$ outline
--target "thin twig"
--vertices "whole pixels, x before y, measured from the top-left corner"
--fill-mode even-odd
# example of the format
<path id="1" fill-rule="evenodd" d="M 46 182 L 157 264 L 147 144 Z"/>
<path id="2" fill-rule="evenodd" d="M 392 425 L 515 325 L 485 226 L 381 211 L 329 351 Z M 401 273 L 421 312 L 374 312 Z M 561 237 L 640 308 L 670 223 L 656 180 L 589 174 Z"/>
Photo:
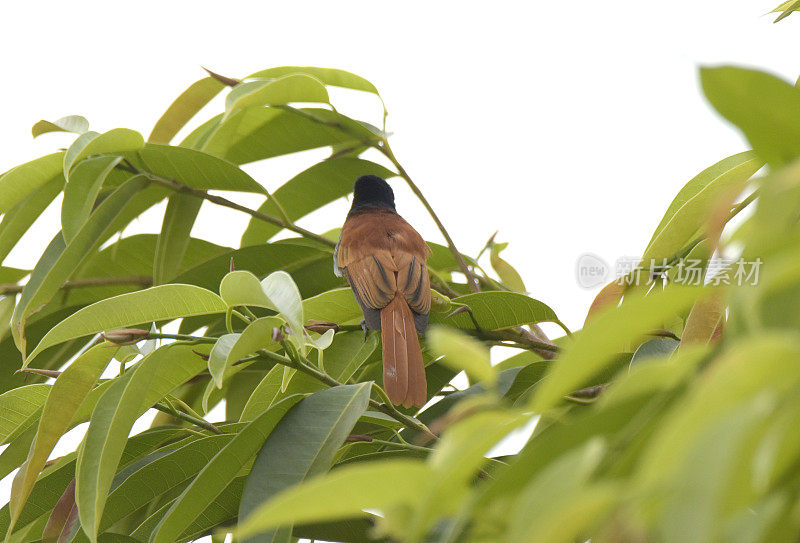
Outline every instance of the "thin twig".
<path id="1" fill-rule="evenodd" d="M 152 276 L 140 276 L 99 277 L 78 278 L 65 282 L 60 288 L 64 290 L 69 289 L 121 285 L 135 285 L 144 287 L 148 287 L 152 285 Z M 12 284 L 0 284 L 0 295 L 16 294 L 21 292 L 25 285 Z"/>
<path id="2" fill-rule="evenodd" d="M 153 406 L 156 410 L 166 413 L 176 418 L 190 423 L 210 431 L 216 434 L 223 434 L 223 432 L 215 425 L 201 418 L 198 418 L 183 412 L 160 403 Z"/>

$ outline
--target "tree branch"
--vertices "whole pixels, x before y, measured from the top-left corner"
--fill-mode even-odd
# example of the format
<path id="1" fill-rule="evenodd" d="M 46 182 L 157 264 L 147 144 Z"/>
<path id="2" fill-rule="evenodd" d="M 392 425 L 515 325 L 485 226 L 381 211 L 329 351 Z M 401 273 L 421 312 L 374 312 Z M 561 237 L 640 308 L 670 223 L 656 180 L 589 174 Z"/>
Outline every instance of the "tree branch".
<path id="1" fill-rule="evenodd" d="M 152 277 L 148 276 L 122 276 L 118 277 L 95 277 L 79 278 L 65 282 L 60 288 L 66 289 L 121 285 L 136 285 L 144 287 L 152 286 Z M 21 285 L 13 284 L 0 284 L 0 295 L 16 294 L 22 291 L 25 285 Z"/>

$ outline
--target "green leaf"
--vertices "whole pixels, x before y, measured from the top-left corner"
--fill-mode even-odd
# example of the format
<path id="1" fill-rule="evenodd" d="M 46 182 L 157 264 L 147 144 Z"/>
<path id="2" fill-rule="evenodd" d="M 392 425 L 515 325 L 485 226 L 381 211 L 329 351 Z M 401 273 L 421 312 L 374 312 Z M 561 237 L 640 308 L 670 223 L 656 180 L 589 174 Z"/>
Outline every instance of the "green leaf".
<path id="1" fill-rule="evenodd" d="M 86 396 L 92 389 L 116 352 L 107 345 L 99 345 L 88 350 L 71 363 L 58 377 L 51 389 L 43 409 L 34 441 L 25 464 L 14 479 L 10 503 L 12 529 L 30 493 L 37 477 L 44 468 L 48 458 L 59 439 L 69 428 L 73 418 Z"/>
<path id="2" fill-rule="evenodd" d="M 109 154 L 116 154 L 139 150 L 144 144 L 144 140 L 138 132 L 125 128 L 116 128 L 102 134 L 94 132 L 85 132 L 75 140 L 64 155 L 63 166 L 64 175 L 68 180 L 73 167 L 80 161 L 91 156 Z"/>
<path id="3" fill-rule="evenodd" d="M 44 120 L 40 120 L 31 128 L 33 138 L 35 138 L 45 133 L 56 132 L 70 132 L 80 134 L 87 132 L 89 129 L 89 123 L 86 118 L 78 115 L 71 115 L 56 120 L 52 122 Z"/>
<path id="4" fill-rule="evenodd" d="M 363 509 L 378 509 L 384 511 L 414 504 L 425 489 L 431 474 L 427 466 L 419 460 L 393 460 L 388 461 L 361 463 L 349 465 L 284 490 L 254 511 L 234 532 L 234 537 L 240 540 L 280 526 L 296 523 L 337 520 L 365 515 Z"/>
<path id="5" fill-rule="evenodd" d="M 228 356 L 233 346 L 242 334 L 236 333 L 230 333 L 222 336 L 216 341 L 210 353 L 208 361 L 208 369 L 214 383 L 217 388 L 221 390 L 225 373 Z"/>
<path id="6" fill-rule="evenodd" d="M 297 485 L 308 478 L 328 471 L 338 450 L 368 406 L 371 383 L 362 383 L 354 385 L 338 386 L 315 393 L 304 399 L 288 413 L 267 439 L 257 457 L 247 481 L 239 510 L 239 518 L 247 523 L 252 513 L 264 503 L 283 490 Z M 244 541 L 290 541 L 291 529 L 287 527 L 255 538 L 242 539 Z"/>
<path id="7" fill-rule="evenodd" d="M 539 387 L 532 400 L 532 409 L 537 412 L 542 412 L 554 406 L 561 397 L 572 392 L 586 380 L 600 372 L 606 365 L 610 363 L 625 343 L 638 339 L 648 331 L 658 327 L 665 320 L 672 318 L 678 313 L 690 307 L 700 296 L 708 291 L 701 288 L 683 287 L 675 287 L 664 291 L 656 292 L 648 296 L 628 299 L 620 307 L 607 310 L 592 320 L 579 334 L 575 334 L 573 342 L 566 345 L 558 360 Z"/>
<path id="8" fill-rule="evenodd" d="M 258 278 L 249 271 L 241 270 L 236 270 L 225 275 L 220 283 L 220 295 L 228 307 L 245 306 L 263 307 L 269 309 L 276 310 L 275 306 L 270 300 L 265 293 Z"/>
<path id="9" fill-rule="evenodd" d="M 314 67 L 288 66 L 283 66 L 261 70 L 250 75 L 245 79 L 260 78 L 276 78 L 293 74 L 307 74 L 321 81 L 326 85 L 339 87 L 368 92 L 378 95 L 378 91 L 374 85 L 364 78 L 349 72 L 337 69 Z"/>
<path id="10" fill-rule="evenodd" d="M 696 237 L 707 224 L 713 206 L 721 196 L 739 186 L 750 178 L 763 166 L 763 162 L 752 152 L 748 151 L 726 158 L 697 175 L 684 186 L 672 202 L 655 231 L 642 257 L 646 262 L 654 258 L 658 264 L 664 258 L 671 257 Z"/>
<path id="11" fill-rule="evenodd" d="M 469 294 L 452 299 L 453 304 L 468 306 L 480 326 L 485 329 L 494 330 L 532 323 L 545 322 L 554 322 L 560 325 L 560 321 L 553 310 L 545 304 L 537 300 L 518 293 L 495 291 Z M 442 315 L 431 314 L 431 322 L 438 322 L 460 328 L 474 329 L 475 325 L 468 314 L 460 313 L 448 318 Z"/>
<path id="12" fill-rule="evenodd" d="M 244 427 L 205 467 L 169 508 L 149 538 L 150 543 L 174 543 L 183 532 L 203 511 L 211 500 L 215 499 L 237 475 L 245 464 L 257 451 L 289 409 L 299 401 L 301 397 L 291 397 L 277 404 Z"/>
<path id="13" fill-rule="evenodd" d="M 774 22 L 776 23 L 788 16 L 793 12 L 800 10 L 800 0 L 789 0 L 784 2 L 773 11 L 774 12 L 782 11 L 782 13 L 776 18 Z"/>
<path id="14" fill-rule="evenodd" d="M 34 223 L 61 191 L 64 185 L 64 176 L 58 175 L 26 196 L 23 200 L 7 211 L 0 222 L 0 261 L 4 260 Z"/>
<path id="15" fill-rule="evenodd" d="M 64 199 L 62 203 L 61 214 L 62 233 L 67 243 L 71 241 L 88 219 L 95 204 L 96 198 L 108 175 L 123 158 L 118 156 L 103 156 L 84 160 L 75 166 L 68 183 L 64 186 Z"/>
<path id="16" fill-rule="evenodd" d="M 34 160 L 11 169 L 0 177 L 0 213 L 6 213 L 38 189 L 56 179 L 63 179 L 62 168 L 64 153 L 58 152 Z"/>
<path id="17" fill-rule="evenodd" d="M 234 433 L 223 435 L 214 435 L 194 440 L 159 457 L 141 467 L 126 477 L 112 490 L 108 497 L 100 526 L 100 531 L 105 531 L 118 521 L 172 489 L 190 480 L 209 463 L 216 454 L 233 439 Z"/>
<path id="18" fill-rule="evenodd" d="M 285 317 L 292 330 L 292 332 L 302 343 L 304 330 L 303 327 L 304 320 L 302 299 L 298 287 L 290 275 L 284 271 L 277 271 L 272 273 L 260 282 L 264 293 L 281 315 Z"/>
<path id="19" fill-rule="evenodd" d="M 203 200 L 188 194 L 176 193 L 169 197 L 161 228 L 156 247 L 153 268 L 153 281 L 155 285 L 166 283 L 175 277 L 181 270 L 183 261 L 191 238 L 190 234 L 203 202 Z"/>
<path id="20" fill-rule="evenodd" d="M 71 315 L 52 328 L 42 339 L 35 349 L 26 359 L 26 364 L 47 347 L 72 339 L 82 337 L 103 331 L 133 326 L 133 325 L 197 315 L 223 313 L 227 310 L 224 302 L 215 293 L 192 285 L 170 284 L 155 287 L 106 299 L 84 308 Z"/>
<path id="21" fill-rule="evenodd" d="M 174 180 L 199 190 L 223 190 L 266 194 L 265 189 L 245 172 L 230 162 L 198 150 L 188 148 L 148 143 L 138 151 L 137 156 L 147 171 L 167 179 Z"/>
<path id="22" fill-rule="evenodd" d="M 82 527 L 93 542 L 99 532 L 100 521 L 113 478 L 121 459 L 127 437 L 134 422 L 156 402 L 205 368 L 205 361 L 194 352 L 197 346 L 175 343 L 156 350 L 112 383 L 100 398 L 93 412 L 83 443 L 78 452 L 76 471 L 76 500 Z"/>
<path id="23" fill-rule="evenodd" d="M 280 213 L 274 201 L 278 201 L 290 219 L 294 221 L 303 217 L 319 208 L 352 192 L 354 181 L 361 175 L 375 175 L 387 179 L 397 175 L 379 164 L 357 158 L 332 158 L 318 163 L 294 177 L 272 193 L 273 199 L 267 199 L 257 210 L 263 213 L 279 217 Z M 250 222 L 241 239 L 241 246 L 261 244 L 266 242 L 282 230 L 278 226 L 253 218 Z"/>
<path id="24" fill-rule="evenodd" d="M 454 329 L 441 326 L 431 327 L 426 336 L 427 342 L 435 354 L 444 357 L 436 361 L 459 371 L 464 370 L 471 377 L 478 381 L 485 381 L 492 385 L 496 382 L 496 375 L 491 365 L 488 349 L 478 341 Z"/>
<path id="25" fill-rule="evenodd" d="M 9 390 L 0 396 L 0 445 L 6 444 L 18 436 L 32 424 L 39 416 L 40 411 L 46 400 L 52 385 L 40 384 L 33 384 Z"/>
<path id="26" fill-rule="evenodd" d="M 788 164 L 800 155 L 800 89 L 772 75 L 759 71 L 735 67 L 701 68 L 701 83 L 706 96 L 720 114 L 739 128 L 747 138 L 755 151 L 761 158 L 775 168 Z"/>
<path id="27" fill-rule="evenodd" d="M 75 271 L 91 252 L 95 252 L 105 238 L 111 223 L 119 214 L 133 196 L 143 188 L 145 181 L 141 178 L 135 178 L 128 181 L 117 189 L 102 202 L 67 246 L 58 234 L 35 267 L 28 282 L 21 293 L 20 300 L 12 319 L 12 329 L 17 345 L 24 354 L 26 350 L 24 327 L 29 316 L 49 302 L 63 284 Z"/>
<path id="28" fill-rule="evenodd" d="M 303 301 L 303 310 L 307 319 L 310 319 L 345 324 L 352 321 L 360 321 L 363 317 L 363 313 L 358 305 L 350 288 L 341 288 L 328 291 L 307 299 Z"/>
<path id="29" fill-rule="evenodd" d="M 491 243 L 490 260 L 492 267 L 495 271 L 503 284 L 515 291 L 520 292 L 526 292 L 526 288 L 522 279 L 517 270 L 506 261 L 500 257 L 500 252 L 506 248 L 509 243 Z"/>
<path id="30" fill-rule="evenodd" d="M 628 367 L 632 368 L 637 365 L 650 359 L 659 359 L 673 353 L 680 343 L 679 341 L 671 338 L 653 338 L 643 343 L 636 349 Z"/>
<path id="31" fill-rule="evenodd" d="M 353 145 L 379 141 L 378 137 L 357 122 L 337 113 L 324 109 L 304 108 L 295 112 L 274 108 L 248 108 L 236 112 L 219 125 L 209 137 L 203 148 L 205 152 L 218 156 L 237 164 L 241 164 L 305 150 L 345 143 Z M 319 120 L 310 119 L 305 115 L 309 115 Z"/>
<path id="32" fill-rule="evenodd" d="M 271 347 L 273 349 L 278 346 L 272 339 L 272 329 L 283 325 L 285 321 L 276 317 L 263 317 L 255 320 L 246 327 L 241 334 L 231 334 L 235 336 L 235 340 L 230 347 L 227 352 L 226 358 L 222 361 L 226 368 L 230 368 L 238 361 L 247 356 L 261 349 Z M 212 360 L 209 359 L 209 366 Z"/>
<path id="33" fill-rule="evenodd" d="M 20 434 L 8 444 L 0 455 L 0 478 L 4 478 L 24 463 L 26 459 L 37 430 L 36 424 L 33 424 Z"/>
<path id="34" fill-rule="evenodd" d="M 178 97 L 169 107 L 159 119 L 148 138 L 148 142 L 153 143 L 168 144 L 183 127 L 226 86 L 212 77 L 207 77 L 195 82 Z"/>
<path id="35" fill-rule="evenodd" d="M 226 115 L 230 115 L 237 110 L 257 106 L 273 106 L 299 102 L 314 103 L 312 102 L 326 103 L 330 102 L 326 88 L 317 78 L 303 74 L 294 74 L 280 77 L 275 79 L 250 81 L 238 84 L 227 96 L 225 105 Z"/>

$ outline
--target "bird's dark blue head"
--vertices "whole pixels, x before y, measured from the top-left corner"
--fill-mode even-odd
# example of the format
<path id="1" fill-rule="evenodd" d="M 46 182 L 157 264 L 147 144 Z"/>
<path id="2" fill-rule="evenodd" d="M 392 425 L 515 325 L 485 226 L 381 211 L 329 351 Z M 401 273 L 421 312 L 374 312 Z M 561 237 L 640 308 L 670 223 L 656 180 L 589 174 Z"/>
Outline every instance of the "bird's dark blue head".
<path id="1" fill-rule="evenodd" d="M 366 175 L 358 178 L 354 185 L 354 195 L 350 213 L 366 208 L 381 208 L 395 211 L 394 195 L 392 190 L 388 183 L 383 179 L 374 175 Z"/>

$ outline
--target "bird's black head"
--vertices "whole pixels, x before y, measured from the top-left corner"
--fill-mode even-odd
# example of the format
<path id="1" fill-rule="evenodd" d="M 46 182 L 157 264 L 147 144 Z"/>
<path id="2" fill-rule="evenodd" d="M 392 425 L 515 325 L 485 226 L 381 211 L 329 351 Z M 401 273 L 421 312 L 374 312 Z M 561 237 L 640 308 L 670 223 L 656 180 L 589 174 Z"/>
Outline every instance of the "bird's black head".
<path id="1" fill-rule="evenodd" d="M 374 175 L 366 175 L 358 178 L 355 183 L 354 188 L 354 195 L 350 213 L 369 207 L 387 209 L 395 211 L 394 196 L 392 189 L 384 179 Z"/>

